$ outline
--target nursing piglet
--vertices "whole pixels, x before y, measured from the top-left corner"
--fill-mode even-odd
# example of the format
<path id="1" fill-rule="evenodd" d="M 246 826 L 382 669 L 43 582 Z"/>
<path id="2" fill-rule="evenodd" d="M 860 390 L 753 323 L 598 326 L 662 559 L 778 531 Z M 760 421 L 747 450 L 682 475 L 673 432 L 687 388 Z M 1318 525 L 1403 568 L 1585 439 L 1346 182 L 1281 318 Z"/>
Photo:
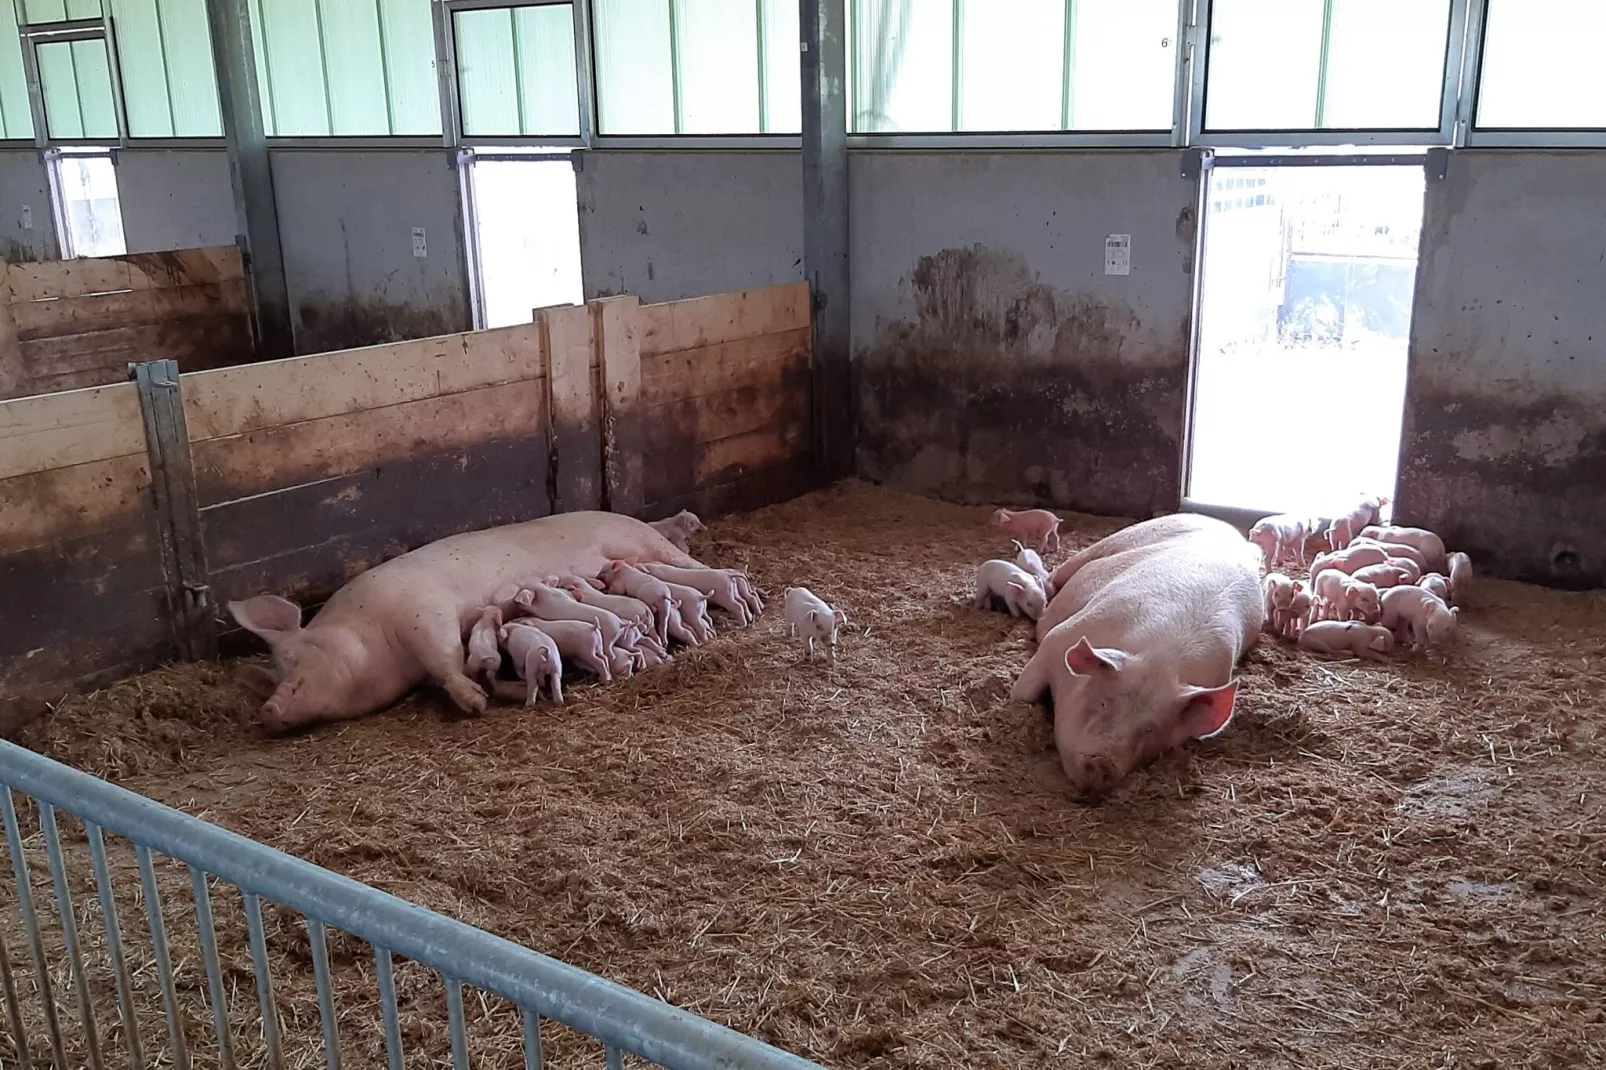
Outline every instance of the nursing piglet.
<path id="1" fill-rule="evenodd" d="M 510 656 L 516 672 L 527 684 L 525 706 L 530 707 L 536 704 L 543 686 L 549 683 L 554 702 L 563 705 L 562 680 L 562 660 L 557 644 L 546 632 L 526 622 L 516 621 L 500 628 L 498 638 Z"/>
<path id="2" fill-rule="evenodd" d="M 499 632 L 503 624 L 502 610 L 493 604 L 482 608 L 471 629 L 466 647 L 465 675 L 477 682 L 484 681 L 488 690 L 494 690 L 494 684 L 501 665 L 501 657 L 498 644 Z"/>
<path id="3" fill-rule="evenodd" d="M 1014 564 L 1037 580 L 1046 592 L 1049 580 L 1049 574 L 1041 556 L 1037 551 L 1025 546 L 1018 540 L 1012 540 L 1017 550 Z"/>

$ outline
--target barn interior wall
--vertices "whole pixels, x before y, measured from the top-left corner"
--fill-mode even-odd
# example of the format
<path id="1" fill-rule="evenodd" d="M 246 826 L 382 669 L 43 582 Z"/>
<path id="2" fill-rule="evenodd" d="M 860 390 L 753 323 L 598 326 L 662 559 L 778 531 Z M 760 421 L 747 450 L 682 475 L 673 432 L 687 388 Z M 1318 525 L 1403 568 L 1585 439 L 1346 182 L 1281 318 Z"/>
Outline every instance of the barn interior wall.
<path id="1" fill-rule="evenodd" d="M 462 206 L 452 159 L 444 150 L 374 150 L 352 151 L 273 149 L 271 155 L 275 195 L 297 353 L 313 353 L 471 330 L 472 315 L 462 233 Z M 423 256 L 415 245 L 415 228 L 423 228 Z"/>
<path id="2" fill-rule="evenodd" d="M 850 158 L 852 332 L 860 401 L 858 455 L 860 474 L 908 490 L 959 501 L 1028 503 L 1139 517 L 1173 510 L 1179 504 L 1196 242 L 1196 180 L 1184 178 L 1180 151 L 864 152 Z M 1105 274 L 1105 243 L 1110 234 L 1131 235 L 1130 275 Z"/>
<path id="3" fill-rule="evenodd" d="M 645 302 L 666 301 L 800 281 L 803 277 L 801 153 L 782 150 L 731 152 L 713 150 L 641 151 L 610 149 L 581 153 L 581 169 L 576 175 L 580 222 L 583 287 L 587 299 L 621 293 L 636 294 Z"/>
<path id="4" fill-rule="evenodd" d="M 55 232 L 47 172 L 38 150 L 31 148 L 0 151 L 0 256 L 11 262 L 31 262 L 59 258 L 59 246 Z"/>
<path id="5" fill-rule="evenodd" d="M 236 244 L 237 225 L 227 155 L 221 148 L 214 150 L 124 150 L 116 154 L 118 193 L 126 245 L 128 253 L 153 252 L 232 245 Z"/>
<path id="6" fill-rule="evenodd" d="M 1606 218 L 1599 209 L 1606 178 L 1606 152 L 1468 151 L 1453 153 L 1444 181 L 1429 181 L 1412 334 L 1398 505 L 1403 520 L 1432 527 L 1494 572 L 1563 586 L 1606 584 L 1606 293 Z"/>

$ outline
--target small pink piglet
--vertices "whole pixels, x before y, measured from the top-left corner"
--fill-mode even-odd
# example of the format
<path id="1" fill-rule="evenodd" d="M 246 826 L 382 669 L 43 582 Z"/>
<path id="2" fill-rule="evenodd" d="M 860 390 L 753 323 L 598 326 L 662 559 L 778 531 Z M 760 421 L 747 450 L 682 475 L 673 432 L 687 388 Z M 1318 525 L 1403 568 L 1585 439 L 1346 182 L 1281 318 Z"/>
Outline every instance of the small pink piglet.
<path id="1" fill-rule="evenodd" d="M 993 513 L 990 522 L 991 526 L 1013 537 L 1024 540 L 1036 539 L 1038 551 L 1059 550 L 1060 542 L 1058 531 L 1062 520 L 1050 511 L 1043 509 L 1016 511 L 1000 508 Z"/>

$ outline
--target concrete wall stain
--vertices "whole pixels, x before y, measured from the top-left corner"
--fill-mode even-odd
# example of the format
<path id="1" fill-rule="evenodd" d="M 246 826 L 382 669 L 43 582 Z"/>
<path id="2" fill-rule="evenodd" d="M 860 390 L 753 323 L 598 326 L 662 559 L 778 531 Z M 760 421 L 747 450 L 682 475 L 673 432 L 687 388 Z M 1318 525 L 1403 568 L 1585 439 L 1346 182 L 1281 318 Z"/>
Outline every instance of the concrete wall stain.
<path id="1" fill-rule="evenodd" d="M 437 336 L 469 330 L 471 325 L 462 321 L 461 310 L 455 308 L 423 308 L 371 299 L 347 298 L 332 300 L 318 299 L 301 301 L 297 307 L 297 351 L 303 353 L 326 352 Z"/>
<path id="2" fill-rule="evenodd" d="M 862 474 L 903 488 L 959 501 L 1028 503 L 1143 518 L 1174 510 L 1178 504 L 1188 357 L 1186 322 L 1157 331 L 1128 307 L 1055 289 L 1038 281 L 1022 257 L 979 246 L 947 249 L 918 259 L 908 277 L 915 294 L 915 321 L 888 324 L 859 356 L 860 402 L 859 466 Z"/>

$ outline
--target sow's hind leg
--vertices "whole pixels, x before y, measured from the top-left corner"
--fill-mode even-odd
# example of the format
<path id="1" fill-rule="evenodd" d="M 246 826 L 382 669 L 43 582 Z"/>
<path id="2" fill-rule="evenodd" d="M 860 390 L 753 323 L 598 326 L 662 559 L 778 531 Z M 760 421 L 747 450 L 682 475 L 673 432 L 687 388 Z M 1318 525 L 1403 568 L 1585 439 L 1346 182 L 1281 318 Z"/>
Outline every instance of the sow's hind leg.
<path id="1" fill-rule="evenodd" d="M 465 674 L 465 653 L 458 616 L 454 611 L 434 612 L 420 605 L 411 619 L 398 628 L 397 636 L 402 645 L 415 657 L 430 681 L 444 690 L 459 708 L 468 713 L 481 713 L 487 708 L 486 692 Z"/>

